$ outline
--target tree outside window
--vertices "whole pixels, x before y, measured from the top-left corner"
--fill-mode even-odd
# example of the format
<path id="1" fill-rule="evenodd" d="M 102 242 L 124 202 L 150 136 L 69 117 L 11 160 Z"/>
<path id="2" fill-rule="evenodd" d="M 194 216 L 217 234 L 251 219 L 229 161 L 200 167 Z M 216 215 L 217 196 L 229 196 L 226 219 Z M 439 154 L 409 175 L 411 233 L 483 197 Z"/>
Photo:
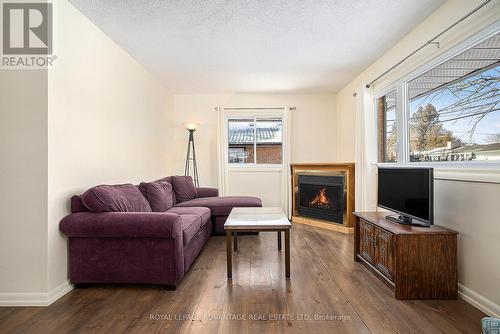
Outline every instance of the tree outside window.
<path id="1" fill-rule="evenodd" d="M 500 32 L 470 47 L 464 51 L 406 82 L 401 80 L 394 84 L 393 90 L 377 99 L 379 155 L 379 162 L 423 162 L 427 163 L 444 162 L 500 161 Z M 406 106 L 405 110 L 398 110 L 397 98 L 406 99 L 402 105 Z M 398 128 L 397 117 L 401 117 L 399 124 L 404 124 L 403 128 Z M 399 151 L 404 148 L 404 153 Z"/>
<path id="2" fill-rule="evenodd" d="M 409 132 L 410 156 L 410 161 L 417 162 L 491 160 L 500 160 L 500 65 L 485 70 L 479 71 L 467 77 L 420 96 L 410 102 Z"/>

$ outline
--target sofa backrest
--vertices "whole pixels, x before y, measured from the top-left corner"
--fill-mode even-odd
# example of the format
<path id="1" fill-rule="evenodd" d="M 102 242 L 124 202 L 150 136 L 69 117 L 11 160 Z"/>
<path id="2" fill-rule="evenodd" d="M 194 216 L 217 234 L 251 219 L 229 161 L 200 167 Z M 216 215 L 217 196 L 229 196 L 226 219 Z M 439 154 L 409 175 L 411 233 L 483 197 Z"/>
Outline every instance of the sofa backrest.
<path id="1" fill-rule="evenodd" d="M 173 207 L 173 196 L 174 194 L 171 183 L 165 181 L 157 182 L 141 182 L 139 188 L 142 194 L 146 199 L 148 201 L 153 212 L 164 212 L 168 210 Z"/>
<path id="2" fill-rule="evenodd" d="M 89 210 L 96 213 L 107 212 L 151 212 L 151 208 L 148 202 L 141 192 L 138 187 L 132 184 L 117 184 L 113 185 L 100 185 L 91 188 L 81 195 L 82 201 Z"/>
<path id="3" fill-rule="evenodd" d="M 168 176 L 161 179 L 154 181 L 157 182 L 167 182 L 171 184 L 172 184 L 172 180 L 171 176 Z M 176 194 L 175 196 L 175 192 L 176 191 L 172 192 L 173 205 L 175 206 L 177 203 Z"/>
<path id="4" fill-rule="evenodd" d="M 71 213 L 89 212 L 91 211 L 84 205 L 80 195 L 74 195 L 71 197 L 70 206 Z"/>
<path id="5" fill-rule="evenodd" d="M 166 176 L 168 177 L 165 177 L 161 179 L 154 181 L 155 182 L 167 182 L 171 183 L 171 176 Z"/>
<path id="6" fill-rule="evenodd" d="M 70 200 L 70 212 L 73 213 L 87 212 L 91 212 L 92 211 L 88 209 L 83 202 L 81 195 L 82 197 L 81 193 L 80 195 L 73 195 Z M 139 190 L 139 185 L 137 185 L 136 186 Z"/>
<path id="7" fill-rule="evenodd" d="M 71 213 L 87 212 L 91 212 L 85 205 L 83 202 L 81 195 L 73 195 L 70 200 L 70 209 Z M 172 183 L 171 175 L 163 178 L 156 181 L 154 182 L 167 182 Z M 177 204 L 176 195 L 175 197 L 175 192 L 172 192 L 173 205 Z M 135 185 L 138 187 L 139 189 L 139 185 Z"/>

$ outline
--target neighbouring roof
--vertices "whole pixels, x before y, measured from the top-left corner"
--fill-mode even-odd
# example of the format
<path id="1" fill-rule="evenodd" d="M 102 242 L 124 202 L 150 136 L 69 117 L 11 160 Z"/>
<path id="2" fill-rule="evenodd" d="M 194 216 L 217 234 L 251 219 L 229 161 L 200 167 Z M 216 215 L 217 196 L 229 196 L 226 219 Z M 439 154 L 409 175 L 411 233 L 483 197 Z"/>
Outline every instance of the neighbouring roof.
<path id="1" fill-rule="evenodd" d="M 273 123 L 269 124 L 260 124 L 256 129 L 257 144 L 278 144 L 282 142 L 281 137 L 281 133 L 282 128 L 280 124 Z M 229 124 L 229 145 L 242 144 L 253 144 L 254 128 L 252 127 L 236 125 Z"/>
<path id="2" fill-rule="evenodd" d="M 456 148 L 450 149 L 446 147 L 441 147 L 426 151 L 419 152 L 415 152 L 415 154 L 436 154 L 451 153 L 449 154 L 458 153 L 474 153 L 499 152 L 500 150 L 500 143 L 492 143 L 490 144 L 480 144 L 464 145 Z"/>
<path id="3" fill-rule="evenodd" d="M 491 37 L 469 49 L 437 66 L 425 73 L 412 80 L 408 84 L 408 94 L 410 101 L 437 88 L 448 83 L 455 81 L 476 71 L 491 66 L 500 61 L 500 33 Z"/>

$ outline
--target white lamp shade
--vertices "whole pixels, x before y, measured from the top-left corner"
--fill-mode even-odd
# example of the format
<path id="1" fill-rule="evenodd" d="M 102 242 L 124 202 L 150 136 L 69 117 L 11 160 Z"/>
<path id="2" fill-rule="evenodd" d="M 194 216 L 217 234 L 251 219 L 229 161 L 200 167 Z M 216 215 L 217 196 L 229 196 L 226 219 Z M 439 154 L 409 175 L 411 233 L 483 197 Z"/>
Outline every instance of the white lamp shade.
<path id="1" fill-rule="evenodd" d="M 196 128 L 197 128 L 199 124 L 197 123 L 191 122 L 187 122 L 189 123 L 184 123 L 185 126 L 187 130 L 196 130 Z"/>

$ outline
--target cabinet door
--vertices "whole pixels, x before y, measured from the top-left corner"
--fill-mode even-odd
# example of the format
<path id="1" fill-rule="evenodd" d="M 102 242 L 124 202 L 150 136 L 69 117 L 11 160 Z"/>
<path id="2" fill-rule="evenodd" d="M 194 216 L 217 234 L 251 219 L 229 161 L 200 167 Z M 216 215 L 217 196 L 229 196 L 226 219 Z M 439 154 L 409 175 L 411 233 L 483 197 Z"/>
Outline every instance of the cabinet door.
<path id="1" fill-rule="evenodd" d="M 369 262 L 373 264 L 374 258 L 374 226 L 366 221 L 360 220 L 360 231 L 359 229 L 360 237 L 360 255 Z"/>
<path id="2" fill-rule="evenodd" d="M 388 278 L 393 281 L 393 234 L 390 233 L 376 227 L 375 232 L 376 245 L 375 250 L 375 265 L 378 270 Z"/>

